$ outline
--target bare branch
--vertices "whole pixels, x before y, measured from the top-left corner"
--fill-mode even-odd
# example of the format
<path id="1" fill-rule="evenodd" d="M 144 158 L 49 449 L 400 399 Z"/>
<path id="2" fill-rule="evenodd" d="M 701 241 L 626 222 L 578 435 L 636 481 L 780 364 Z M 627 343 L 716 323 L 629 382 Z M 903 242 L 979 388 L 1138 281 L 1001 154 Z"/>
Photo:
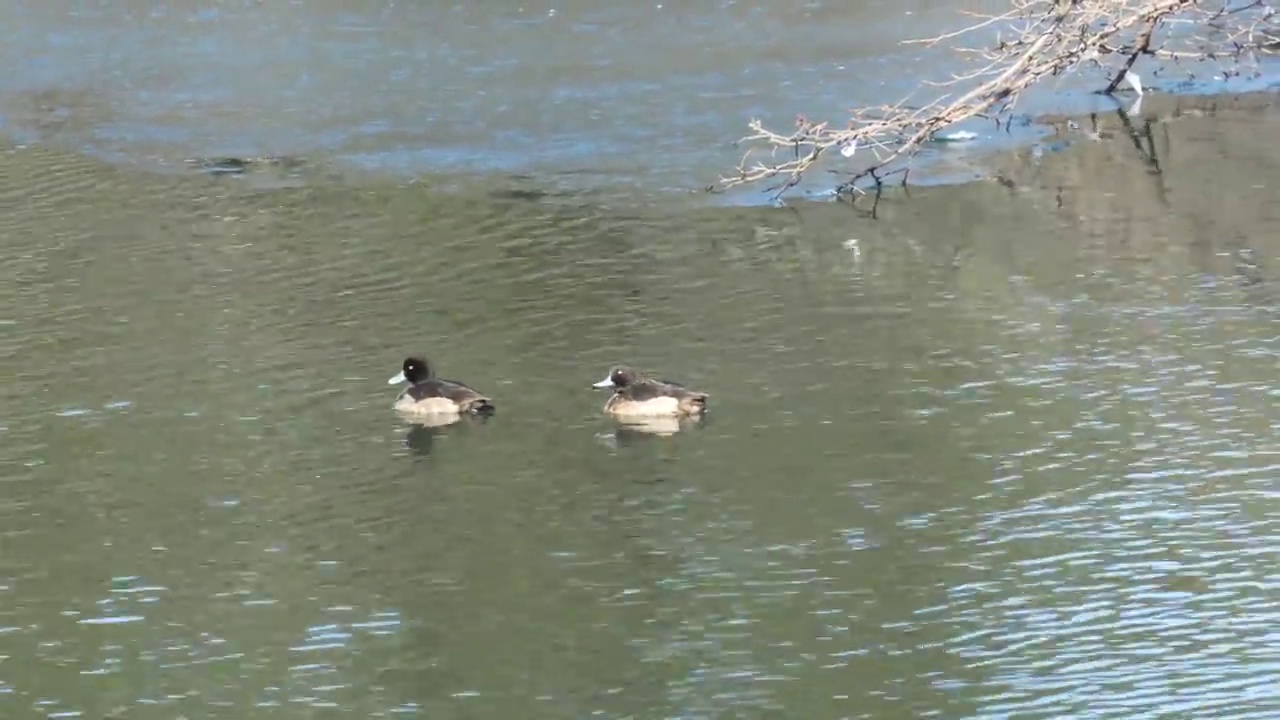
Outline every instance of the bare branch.
<path id="1" fill-rule="evenodd" d="M 922 104 L 912 104 L 909 97 L 888 105 L 853 110 L 844 126 L 797 117 L 792 133 L 772 131 L 758 118 L 749 123 L 750 134 L 740 141 L 748 147 L 734 175 L 720 180 L 719 190 L 779 177 L 785 178 L 769 190 L 780 195 L 795 186 L 834 147 L 850 162 L 862 161 L 861 169 L 840 171 L 849 178 L 836 187 L 837 193 L 854 193 L 864 178 L 882 187 L 884 177 L 906 169 L 890 166 L 908 163 L 941 129 L 970 118 L 994 118 L 997 123 L 1015 107 L 1023 92 L 1048 78 L 1066 75 L 1086 64 L 1106 68 L 1109 81 L 1102 93 L 1114 93 L 1129 76 L 1134 87 L 1142 91 L 1131 70 L 1140 58 L 1229 60 L 1238 63 L 1255 53 L 1280 51 L 1280 15 L 1269 0 L 1010 0 L 1012 9 L 996 15 L 968 15 L 980 19 L 963 29 L 908 42 L 932 47 L 983 30 L 995 37 L 991 47 L 952 49 L 979 59 L 973 66 L 952 73 L 951 79 L 922 83 L 922 87 L 966 88 Z M 778 150 L 789 150 L 786 160 L 778 158 Z"/>

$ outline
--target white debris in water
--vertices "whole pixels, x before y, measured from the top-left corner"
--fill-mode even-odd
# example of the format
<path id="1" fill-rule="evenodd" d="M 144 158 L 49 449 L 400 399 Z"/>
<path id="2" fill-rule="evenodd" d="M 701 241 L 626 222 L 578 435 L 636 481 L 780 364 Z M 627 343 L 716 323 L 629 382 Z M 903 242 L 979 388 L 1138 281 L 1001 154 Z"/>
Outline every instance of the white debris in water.
<path id="1" fill-rule="evenodd" d="M 1124 79 L 1135 92 L 1141 97 L 1144 93 L 1140 76 L 1130 70 L 1127 70 Z"/>
<path id="2" fill-rule="evenodd" d="M 843 156 L 847 158 L 852 158 L 856 152 L 858 143 L 856 137 L 854 140 L 842 146 L 840 151 Z"/>
<path id="3" fill-rule="evenodd" d="M 946 133 L 934 133 L 933 140 L 941 142 L 966 142 L 975 139 L 979 137 L 977 133 L 969 131 L 960 130 Z"/>
<path id="4" fill-rule="evenodd" d="M 861 256 L 859 240 L 855 238 L 851 238 L 842 243 L 843 247 L 851 253 L 855 263 L 860 262 Z"/>

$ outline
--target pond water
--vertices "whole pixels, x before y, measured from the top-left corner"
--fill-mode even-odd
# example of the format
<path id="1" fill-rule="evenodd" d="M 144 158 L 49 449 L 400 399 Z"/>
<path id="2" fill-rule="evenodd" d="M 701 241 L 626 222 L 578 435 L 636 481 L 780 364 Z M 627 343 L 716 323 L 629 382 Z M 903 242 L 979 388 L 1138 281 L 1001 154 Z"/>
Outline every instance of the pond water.
<path id="1" fill-rule="evenodd" d="M 316 99 L 356 91 L 365 76 L 341 74 L 342 42 L 372 43 L 362 15 L 341 4 L 211 4 L 191 17 L 145 5 L 154 20 L 99 22 L 105 2 L 7 6 L 31 28 L 64 27 L 107 65 L 156 73 L 151 91 L 112 70 L 79 86 L 50 68 L 49 84 L 148 132 L 115 138 L 81 105 L 41 127 L 5 115 L 10 141 L 0 154 L 0 416 L 0 716 L 21 717 L 842 718 L 1275 718 L 1280 711 L 1280 441 L 1280 288 L 1276 283 L 1280 117 L 1269 94 L 1202 100 L 1150 97 L 1141 115 L 1078 117 L 1040 152 L 1027 148 L 955 156 L 985 166 L 998 181 L 918 188 L 870 202 L 731 209 L 673 197 L 646 202 L 677 165 L 619 165 L 634 181 L 592 190 L 527 178 L 497 188 L 488 177 L 429 175 L 331 170 L 369 135 L 353 116 L 408 117 L 422 96 L 325 118 Z M 218 116 L 197 97 L 175 140 L 154 133 L 176 106 L 163 81 L 201 68 L 200 48 L 180 28 L 203 21 L 213 39 L 232 32 L 283 74 L 315 61 L 318 89 L 277 97 L 271 78 L 246 72 L 207 86 L 208 97 L 260 89 L 267 102 Z M 605 420 L 592 382 L 622 360 L 712 393 L 710 417 L 671 436 L 626 431 Z M 394 416 L 387 380 L 411 351 L 495 397 L 499 410 L 491 420 L 425 429 Z M 275 134 L 330 165 L 298 182 L 256 183 L 232 176 L 156 172 L 152 160 L 224 152 L 283 152 L 257 142 Z M 376 7 L 410 52 L 412 19 L 455 41 L 463 67 L 488 10 L 388 3 Z M 526 110 L 481 109 L 457 146 L 528 126 Z M 253 13 L 302 13 L 335 19 L 309 46 Z M 555 46 L 569 65 L 612 48 L 595 30 L 582 44 Z M 494 54 L 518 53 L 514 18 L 490 37 Z M 559 6 L 528 14 L 581 21 L 595 10 Z M 239 146 L 222 130 L 257 118 L 262 120 Z M 653 117 L 611 105 L 642 136 Z M 27 43 L 61 43 L 58 33 L 10 32 Z M 196 143 L 205 116 L 226 146 Z M 222 62 L 258 67 L 248 54 L 209 51 Z M 554 143 L 522 158 L 562 164 Z M 6 76 L 3 103 L 30 102 Z M 103 99 L 125 86 L 152 103 Z M 676 23 L 688 38 L 707 7 Z M 287 105 L 316 123 L 289 127 Z M 663 52 L 621 43 L 637 60 Z M 350 132 L 326 146 L 326 124 Z M 768 13 L 724 4 L 714 13 Z M 129 45 L 142 35 L 169 46 Z"/>
<path id="2" fill-rule="evenodd" d="M 514 175 L 534 178 L 541 187 L 601 191 L 664 203 L 730 174 L 744 151 L 736 145 L 754 116 L 785 132 L 797 114 L 843 123 L 848 107 L 900 101 L 927 102 L 939 92 L 921 82 L 946 80 L 957 70 L 955 53 L 901 41 L 950 32 L 970 20 L 961 14 L 1003 12 L 1005 4 L 986 0 L 876 0 L 851 3 L 812 1 L 797 5 L 719 0 L 692 3 L 480 2 L 357 0 L 112 2 L 103 0 L 0 3 L 0 64 L 11 70 L 0 77 L 0 132 L 10 138 L 149 169 L 187 171 L 187 158 L 281 156 L 306 159 L 312 173 L 358 179 L 364 175 L 449 182 L 457 172 L 504 184 Z M 1140 64 L 1147 86 L 1159 91 L 1238 91 L 1280 87 L 1274 66 L 1223 81 L 1210 66 L 1195 65 L 1195 80 Z M 1098 88 L 1098 76 L 1088 73 L 1047 84 L 1021 102 L 1021 112 L 1113 110 L 1116 101 L 1083 93 Z M 978 121 L 957 126 L 977 133 L 981 148 L 1040 138 L 1042 127 L 1019 121 L 1007 132 Z M 943 173 L 916 172 L 916 181 L 966 179 L 982 173 L 952 147 L 936 147 L 924 157 L 954 159 Z M 724 197 L 732 203 L 760 203 L 757 190 Z M 824 193 L 833 183 L 818 176 L 800 189 Z M 991 38 L 980 35 L 958 44 L 981 45 Z"/>

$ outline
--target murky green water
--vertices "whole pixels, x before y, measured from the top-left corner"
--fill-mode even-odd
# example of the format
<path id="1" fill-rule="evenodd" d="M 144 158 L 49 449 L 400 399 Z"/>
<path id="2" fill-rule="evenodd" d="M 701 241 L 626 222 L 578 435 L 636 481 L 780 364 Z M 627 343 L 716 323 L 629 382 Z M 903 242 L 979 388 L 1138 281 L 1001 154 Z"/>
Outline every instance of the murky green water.
<path id="1" fill-rule="evenodd" d="M 999 157 L 1011 186 L 986 183 L 887 197 L 873 222 L 847 205 L 763 211 L 629 206 L 615 198 L 461 191 L 373 182 L 267 189 L 225 178 L 155 176 L 31 148 L 0 154 L 0 389 L 0 713 L 5 717 L 801 718 L 1274 717 L 1280 710 L 1280 587 L 1275 540 L 1280 530 L 1280 402 L 1275 181 L 1280 122 L 1257 102 L 1210 117 L 1167 118 L 1152 129 L 1164 174 L 1153 174 L 1123 133 L 1041 161 Z M 704 425 L 667 437 L 617 434 L 588 385 L 615 361 L 632 362 L 713 393 L 714 413 Z M 497 399 L 497 417 L 434 431 L 409 427 L 389 411 L 396 391 L 383 382 L 415 350 Z"/>

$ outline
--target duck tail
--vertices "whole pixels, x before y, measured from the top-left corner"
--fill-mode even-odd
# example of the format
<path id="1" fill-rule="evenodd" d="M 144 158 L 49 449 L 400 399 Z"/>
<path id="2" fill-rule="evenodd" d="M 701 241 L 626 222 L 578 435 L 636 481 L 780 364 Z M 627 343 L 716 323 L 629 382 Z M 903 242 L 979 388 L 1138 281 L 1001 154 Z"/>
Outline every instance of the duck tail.
<path id="1" fill-rule="evenodd" d="M 482 398 L 475 401 L 470 405 L 469 410 L 472 413 L 483 416 L 492 416 L 496 411 L 496 407 L 490 399 L 486 398 Z"/>
<path id="2" fill-rule="evenodd" d="M 695 412 L 702 413 L 706 411 L 709 396 L 705 393 L 694 393 L 687 398 L 688 407 Z"/>

